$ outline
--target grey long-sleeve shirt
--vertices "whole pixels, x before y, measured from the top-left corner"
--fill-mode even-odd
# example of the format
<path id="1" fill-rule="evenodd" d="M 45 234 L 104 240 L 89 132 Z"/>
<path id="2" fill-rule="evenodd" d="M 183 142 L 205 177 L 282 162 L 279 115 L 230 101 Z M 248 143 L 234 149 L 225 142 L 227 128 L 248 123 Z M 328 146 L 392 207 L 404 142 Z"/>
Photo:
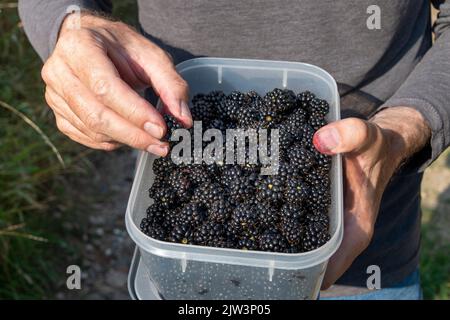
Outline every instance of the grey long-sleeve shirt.
<path id="1" fill-rule="evenodd" d="M 428 0 L 345 0 L 284 1 L 270 0 L 251 1 L 205 0 L 148 0 L 139 2 L 139 21 L 144 34 L 172 54 L 176 63 L 196 56 L 212 56 L 301 61 L 321 66 L 332 74 L 339 83 L 343 100 L 343 114 L 367 117 L 380 108 L 394 106 L 410 106 L 422 113 L 432 130 L 432 137 L 429 145 L 411 159 L 408 164 L 394 177 L 384 193 L 373 239 L 369 247 L 354 263 L 339 281 L 340 283 L 365 286 L 367 276 L 366 269 L 369 265 L 381 266 L 383 288 L 396 283 L 417 268 L 420 239 L 420 185 L 423 171 L 450 143 L 450 2 L 436 0 L 432 2 L 441 11 L 434 29 L 437 39 L 433 47 L 431 39 L 430 4 Z M 31 42 L 44 61 L 53 50 L 60 25 L 68 6 L 74 4 L 86 9 L 105 11 L 110 10 L 110 2 L 105 0 L 20 0 L 19 11 Z M 371 5 L 379 6 L 381 29 L 368 29 L 367 20 L 375 11 L 367 13 Z M 353 99 L 356 89 L 365 100 Z"/>

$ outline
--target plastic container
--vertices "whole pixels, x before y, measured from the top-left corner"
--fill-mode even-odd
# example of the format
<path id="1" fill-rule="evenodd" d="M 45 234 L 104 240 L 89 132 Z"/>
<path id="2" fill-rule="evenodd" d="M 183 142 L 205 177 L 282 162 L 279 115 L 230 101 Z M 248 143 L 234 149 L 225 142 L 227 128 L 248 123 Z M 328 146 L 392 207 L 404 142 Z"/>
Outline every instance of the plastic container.
<path id="1" fill-rule="evenodd" d="M 316 299 L 318 295 L 328 260 L 341 244 L 343 229 L 342 173 L 340 156 L 332 157 L 331 182 L 332 201 L 329 214 L 331 239 L 322 247 L 306 253 L 292 254 L 237 250 L 170 243 L 152 239 L 140 231 L 139 224 L 152 200 L 148 196 L 148 191 L 153 181 L 152 164 L 155 157 L 143 151 L 139 157 L 137 169 L 126 212 L 126 226 L 129 234 L 139 248 L 142 261 L 147 273 L 148 285 L 155 288 L 162 299 Z M 297 92 L 309 90 L 330 103 L 329 121 L 339 120 L 340 116 L 339 96 L 335 80 L 323 69 L 303 63 L 253 60 L 210 58 L 196 58 L 179 64 L 176 69 L 189 84 L 191 96 L 200 93 L 207 93 L 213 90 L 222 90 L 227 93 L 233 90 L 245 91 L 256 90 L 260 95 L 275 88 L 288 88 Z"/>

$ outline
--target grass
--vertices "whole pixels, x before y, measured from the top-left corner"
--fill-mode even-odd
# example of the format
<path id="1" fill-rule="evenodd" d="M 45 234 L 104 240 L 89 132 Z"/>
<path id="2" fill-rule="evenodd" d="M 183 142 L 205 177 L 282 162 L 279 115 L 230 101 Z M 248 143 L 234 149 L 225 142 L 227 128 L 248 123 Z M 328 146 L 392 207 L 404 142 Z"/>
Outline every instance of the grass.
<path id="1" fill-rule="evenodd" d="M 0 230 L 0 298 L 44 298 L 52 296 L 52 289 L 59 275 L 58 264 L 62 257 L 55 256 L 55 250 L 66 256 L 72 253 L 64 242 L 59 227 L 52 214 L 54 206 L 64 198 L 64 191 L 62 186 L 64 175 L 80 167 L 73 165 L 80 149 L 57 132 L 51 115 L 43 100 L 43 87 L 39 73 L 41 63 L 26 39 L 17 16 L 14 2 L 1 0 L 0 5 L 0 28 L 2 32 L 0 40 Z"/>
<path id="2" fill-rule="evenodd" d="M 66 182 L 66 177 L 73 172 L 84 172 L 86 160 L 83 156 L 85 149 L 70 141 L 57 132 L 52 114 L 46 106 L 43 97 L 44 90 L 40 76 L 41 63 L 25 37 L 16 12 L 16 1 L 0 0 L 0 94 L 0 285 L 0 298 L 19 299 L 33 299 L 52 298 L 55 287 L 59 285 L 65 276 L 65 261 L 76 259 L 78 249 L 70 247 L 69 237 L 59 226 L 71 218 L 72 205 L 66 194 L 71 185 Z M 443 215 L 448 216 L 450 200 L 441 194 L 436 205 L 424 207 L 424 218 L 422 240 L 421 272 L 424 295 L 426 299 L 450 299 L 450 245 L 449 238 L 445 236 L 450 226 L 447 219 L 442 220 Z M 127 22 L 135 25 L 136 9 L 135 1 L 115 1 L 115 15 Z M 450 165 L 445 161 L 437 161 L 429 171 L 437 170 L 439 174 L 450 169 Z M 435 180 L 424 183 L 424 190 L 432 190 Z"/>

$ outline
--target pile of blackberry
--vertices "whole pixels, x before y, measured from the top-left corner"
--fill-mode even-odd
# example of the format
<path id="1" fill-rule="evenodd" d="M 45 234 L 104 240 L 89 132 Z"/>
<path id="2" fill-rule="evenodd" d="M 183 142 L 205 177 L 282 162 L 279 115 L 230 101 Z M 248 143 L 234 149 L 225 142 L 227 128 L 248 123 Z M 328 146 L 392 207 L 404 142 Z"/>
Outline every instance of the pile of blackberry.
<path id="1" fill-rule="evenodd" d="M 331 158 L 318 152 L 313 145 L 312 138 L 315 132 L 327 123 L 325 118 L 330 109 L 328 103 L 307 91 L 297 94 L 290 90 L 277 88 L 261 96 L 253 90 L 247 93 L 234 91 L 227 95 L 219 90 L 205 94 L 198 94 L 193 98 L 191 109 L 194 120 L 201 120 L 203 130 L 214 128 L 224 132 L 228 129 L 279 129 L 279 162 L 278 175 L 260 175 L 261 165 L 247 163 L 230 165 L 221 163 L 207 164 L 174 164 L 169 156 L 156 159 L 153 164 L 155 180 L 148 194 L 154 200 L 141 224 L 141 230 L 154 239 L 172 242 L 215 247 L 290 253 L 306 252 L 318 248 L 330 239 L 328 211 L 331 202 L 330 191 L 330 178 Z M 182 126 L 166 115 L 170 137 L 171 131 Z"/>

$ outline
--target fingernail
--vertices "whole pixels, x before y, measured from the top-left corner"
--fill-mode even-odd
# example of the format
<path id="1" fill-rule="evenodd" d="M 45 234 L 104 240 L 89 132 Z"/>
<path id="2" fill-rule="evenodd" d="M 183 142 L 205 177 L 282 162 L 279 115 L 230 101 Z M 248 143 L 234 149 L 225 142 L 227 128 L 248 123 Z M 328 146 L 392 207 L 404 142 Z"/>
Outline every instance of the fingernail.
<path id="1" fill-rule="evenodd" d="M 147 149 L 148 152 L 159 156 L 163 156 L 167 155 L 167 154 L 169 150 L 167 145 L 150 145 Z"/>
<path id="2" fill-rule="evenodd" d="M 180 103 L 180 115 L 183 119 L 187 125 L 192 126 L 192 118 L 189 106 L 188 105 L 185 101 L 182 100 Z"/>
<path id="3" fill-rule="evenodd" d="M 333 150 L 337 148 L 339 146 L 340 140 L 340 136 L 338 130 L 334 128 L 328 128 L 320 130 L 314 135 L 313 142 L 315 146 L 320 152 L 325 153 L 333 153 Z"/>
<path id="4" fill-rule="evenodd" d="M 154 123 L 150 122 L 146 122 L 144 125 L 144 130 L 154 137 L 160 139 L 164 136 L 164 132 L 162 128 L 158 125 Z"/>

